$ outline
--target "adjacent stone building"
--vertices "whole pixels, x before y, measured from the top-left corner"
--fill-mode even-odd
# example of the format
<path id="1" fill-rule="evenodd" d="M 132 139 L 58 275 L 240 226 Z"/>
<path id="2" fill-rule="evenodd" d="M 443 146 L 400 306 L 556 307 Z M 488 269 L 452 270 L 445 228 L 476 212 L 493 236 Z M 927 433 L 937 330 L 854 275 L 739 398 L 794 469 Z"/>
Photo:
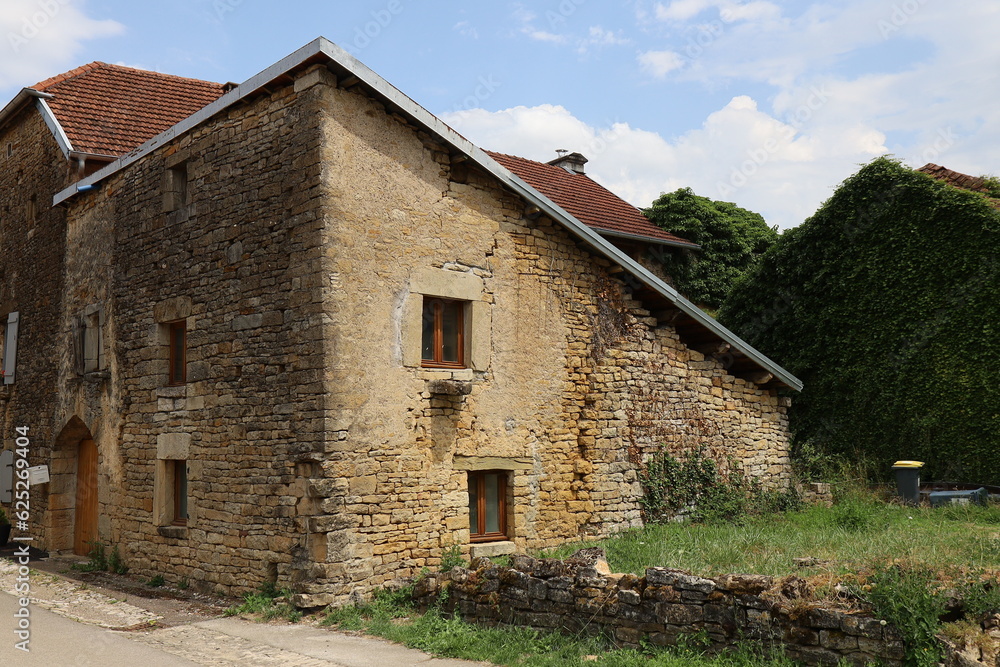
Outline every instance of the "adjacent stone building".
<path id="1" fill-rule="evenodd" d="M 31 429 L 30 465 L 48 465 L 50 481 L 32 487 L 31 533 L 46 550 L 85 552 L 91 540 L 117 546 L 133 571 L 231 594 L 271 581 L 295 589 L 303 606 L 340 602 L 438 562 L 450 548 L 474 555 L 499 554 L 609 533 L 641 524 L 638 473 L 650 452 L 705 447 L 725 465 L 730 456 L 770 487 L 788 485 L 788 432 L 781 387 L 800 388 L 799 381 L 675 293 L 657 267 L 657 253 L 696 251 L 696 246 L 652 226 L 633 208 L 587 178 L 575 152 L 546 164 L 479 150 L 335 45 L 321 38 L 238 86 L 222 86 L 95 63 L 24 91 L 0 113 L 3 273 L 0 307 L 5 318 L 4 441 L 10 449 L 18 425 Z"/>

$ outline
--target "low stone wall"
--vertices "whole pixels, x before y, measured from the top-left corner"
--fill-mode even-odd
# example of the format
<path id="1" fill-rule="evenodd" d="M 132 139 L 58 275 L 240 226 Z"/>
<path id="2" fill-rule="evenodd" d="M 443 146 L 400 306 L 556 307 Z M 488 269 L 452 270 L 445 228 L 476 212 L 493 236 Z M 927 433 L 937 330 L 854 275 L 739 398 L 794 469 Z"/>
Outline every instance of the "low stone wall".
<path id="1" fill-rule="evenodd" d="M 676 645 L 682 636 L 703 631 L 715 652 L 749 640 L 783 647 L 788 656 L 809 665 L 835 665 L 842 659 L 855 666 L 878 661 L 887 666 L 903 664 L 904 646 L 896 630 L 856 608 L 833 609 L 805 599 L 806 582 L 797 576 L 780 579 L 757 575 L 729 575 L 711 580 L 668 568 L 648 568 L 644 576 L 610 573 L 599 549 L 587 549 L 564 561 L 515 556 L 511 567 L 498 567 L 486 558 L 474 558 L 469 569 L 457 568 L 446 574 L 432 575 L 418 582 L 413 596 L 424 608 L 439 600 L 442 588 L 448 590 L 443 607 L 466 620 L 490 625 L 510 624 L 571 633 L 606 634 L 625 646 L 638 646 L 643 639 L 657 646 Z"/>

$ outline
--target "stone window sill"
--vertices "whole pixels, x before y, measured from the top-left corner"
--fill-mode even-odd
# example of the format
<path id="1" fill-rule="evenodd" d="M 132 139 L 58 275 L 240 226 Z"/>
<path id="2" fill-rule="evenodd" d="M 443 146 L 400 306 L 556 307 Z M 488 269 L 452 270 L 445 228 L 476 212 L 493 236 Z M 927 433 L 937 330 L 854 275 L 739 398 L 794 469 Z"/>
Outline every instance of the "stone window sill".
<path id="1" fill-rule="evenodd" d="M 512 554 L 516 552 L 516 546 L 514 542 L 510 541 L 496 541 L 498 542 L 475 543 L 470 546 L 470 558 L 483 557 L 492 557 Z"/>
<path id="2" fill-rule="evenodd" d="M 156 394 L 157 398 L 183 398 L 187 396 L 187 384 L 180 385 L 167 385 L 156 388 Z"/>
<path id="3" fill-rule="evenodd" d="M 188 535 L 188 526 L 179 526 L 169 525 L 167 526 L 159 526 L 158 531 L 159 535 L 169 538 L 178 539 L 187 539 Z"/>

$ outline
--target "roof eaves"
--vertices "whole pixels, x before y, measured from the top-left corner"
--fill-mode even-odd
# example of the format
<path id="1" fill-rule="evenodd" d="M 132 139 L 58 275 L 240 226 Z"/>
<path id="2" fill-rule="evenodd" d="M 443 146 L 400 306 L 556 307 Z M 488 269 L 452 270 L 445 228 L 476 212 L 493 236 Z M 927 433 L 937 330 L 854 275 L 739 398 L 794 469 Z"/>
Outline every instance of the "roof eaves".
<path id="1" fill-rule="evenodd" d="M 800 380 L 733 333 L 634 260 L 602 238 L 596 231 L 578 220 L 536 191 L 517 176 L 509 172 L 506 178 L 494 170 L 489 170 L 513 187 L 523 196 L 543 210 L 548 216 L 560 222 L 573 233 L 609 259 L 613 260 L 626 271 L 672 303 L 680 310 L 770 373 L 778 380 L 790 388 L 800 392 L 804 386 Z M 485 155 L 500 170 L 507 170 Z"/>
<path id="2" fill-rule="evenodd" d="M 328 40 L 320 37 L 247 81 L 195 114 L 87 178 L 55 195 L 54 204 L 59 204 L 75 195 L 80 189 L 93 184 L 132 163 L 290 70 L 316 55 L 323 54 L 372 90 L 461 153 L 467 155 L 480 166 L 525 199 L 539 207 L 544 213 L 564 226 L 574 235 L 599 253 L 617 264 L 701 325 L 722 339 L 792 389 L 801 390 L 803 386 L 801 381 L 724 327 L 653 274 L 601 236 L 597 231 L 578 220 L 459 134 L 444 122 L 412 100 L 346 51 Z"/>
<path id="3" fill-rule="evenodd" d="M 3 127 L 16 113 L 22 109 L 24 105 L 33 99 L 53 99 L 53 95 L 41 92 L 31 88 L 23 88 L 0 112 L 0 127 Z"/>
<path id="4" fill-rule="evenodd" d="M 649 244 L 655 244 L 694 250 L 701 249 L 700 245 L 694 243 L 677 241 L 636 234 L 627 233 L 614 230 L 610 230 L 600 227 L 592 226 L 601 236 L 621 239 L 640 241 Z"/>

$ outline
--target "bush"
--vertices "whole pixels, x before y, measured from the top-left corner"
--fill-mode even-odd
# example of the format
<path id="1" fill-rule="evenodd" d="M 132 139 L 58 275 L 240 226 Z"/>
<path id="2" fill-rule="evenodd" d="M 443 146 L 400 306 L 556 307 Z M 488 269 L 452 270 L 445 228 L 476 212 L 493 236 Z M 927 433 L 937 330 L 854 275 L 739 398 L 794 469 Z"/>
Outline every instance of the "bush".
<path id="1" fill-rule="evenodd" d="M 228 608 L 224 613 L 227 617 L 243 614 L 259 615 L 261 621 L 269 621 L 278 618 L 282 618 L 292 623 L 297 623 L 302 618 L 302 613 L 289 603 L 292 593 L 287 589 L 278 589 L 273 582 L 265 582 L 259 587 L 257 592 L 248 593 L 244 594 L 244 602 L 240 605 Z"/>
<path id="2" fill-rule="evenodd" d="M 652 523 L 662 522 L 682 517 L 701 522 L 742 522 L 748 515 L 786 511 L 799 508 L 800 502 L 794 491 L 778 491 L 764 490 L 757 480 L 747 479 L 731 460 L 729 473 L 720 472 L 715 461 L 707 457 L 703 448 L 688 453 L 681 459 L 674 458 L 665 450 L 658 451 L 650 457 L 640 477 L 644 492 L 641 502 L 646 521 Z"/>
<path id="3" fill-rule="evenodd" d="M 936 667 L 941 658 L 941 650 L 936 636 L 940 628 L 940 618 L 945 614 L 946 598 L 937 588 L 935 573 L 928 569 L 892 565 L 876 570 L 857 593 L 871 604 L 876 616 L 894 625 L 904 638 L 906 667 Z"/>

